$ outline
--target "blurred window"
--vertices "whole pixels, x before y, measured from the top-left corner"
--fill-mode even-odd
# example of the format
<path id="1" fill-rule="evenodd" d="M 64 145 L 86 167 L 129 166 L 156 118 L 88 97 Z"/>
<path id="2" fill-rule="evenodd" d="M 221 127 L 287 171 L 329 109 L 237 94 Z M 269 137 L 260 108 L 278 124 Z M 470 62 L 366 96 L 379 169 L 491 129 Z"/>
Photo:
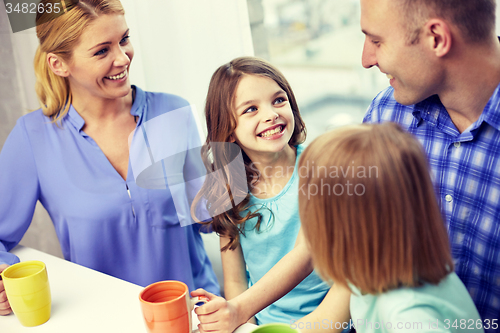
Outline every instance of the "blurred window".
<path id="1" fill-rule="evenodd" d="M 360 26 L 360 9 L 359 0 L 248 0 L 249 11 L 255 54 L 268 60 L 282 71 L 290 83 L 296 95 L 300 110 L 308 130 L 308 142 L 327 130 L 344 125 L 361 122 L 368 106 L 377 93 L 389 85 L 387 78 L 376 68 L 364 69 L 361 64 L 361 56 L 364 39 Z"/>

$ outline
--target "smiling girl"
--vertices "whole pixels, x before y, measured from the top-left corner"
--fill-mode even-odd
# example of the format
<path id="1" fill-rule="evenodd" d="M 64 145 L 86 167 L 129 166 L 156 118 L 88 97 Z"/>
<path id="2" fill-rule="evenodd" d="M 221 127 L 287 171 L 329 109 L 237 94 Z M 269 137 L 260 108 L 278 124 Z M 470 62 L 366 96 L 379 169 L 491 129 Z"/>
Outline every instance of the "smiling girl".
<path id="1" fill-rule="evenodd" d="M 255 315 L 258 324 L 277 322 L 289 323 L 311 313 L 321 302 L 330 288 L 312 270 L 312 264 L 300 232 L 300 221 L 298 215 L 298 174 L 296 169 L 297 161 L 302 151 L 306 133 L 292 89 L 282 74 L 270 64 L 256 58 L 242 57 L 220 67 L 212 76 L 205 110 L 208 132 L 204 157 L 210 173 L 216 168 L 220 171 L 225 170 L 221 165 L 228 154 L 226 150 L 215 148 L 218 142 L 233 143 L 241 148 L 246 171 L 245 188 L 233 189 L 238 181 L 234 175 L 226 171 L 223 178 L 228 182 L 212 182 L 208 176 L 191 209 L 204 198 L 208 208 L 215 211 L 229 185 L 235 203 L 231 209 L 214 216 L 210 224 L 220 236 L 224 277 L 224 290 L 227 301 L 200 290 L 191 294 L 209 296 L 212 301 L 195 310 L 201 320 L 200 332 L 211 331 L 230 332 Z M 248 188 L 248 192 L 243 192 L 242 201 L 237 203 L 236 197 Z"/>

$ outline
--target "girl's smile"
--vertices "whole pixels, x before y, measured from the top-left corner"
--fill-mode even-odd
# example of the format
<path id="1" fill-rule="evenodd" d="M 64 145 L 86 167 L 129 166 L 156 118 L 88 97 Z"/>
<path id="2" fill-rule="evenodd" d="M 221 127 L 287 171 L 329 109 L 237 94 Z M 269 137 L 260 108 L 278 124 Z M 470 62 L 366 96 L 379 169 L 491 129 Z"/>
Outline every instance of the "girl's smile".
<path id="1" fill-rule="evenodd" d="M 284 131 L 286 127 L 284 124 L 279 124 L 270 127 L 257 135 L 258 136 L 266 140 L 274 140 L 280 138 L 284 133 Z"/>

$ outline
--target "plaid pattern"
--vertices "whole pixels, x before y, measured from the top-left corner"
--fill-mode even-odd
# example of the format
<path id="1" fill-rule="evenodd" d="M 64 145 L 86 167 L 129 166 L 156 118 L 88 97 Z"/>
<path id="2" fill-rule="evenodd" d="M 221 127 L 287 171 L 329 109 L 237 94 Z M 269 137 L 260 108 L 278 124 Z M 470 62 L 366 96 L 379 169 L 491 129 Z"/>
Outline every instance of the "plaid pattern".
<path id="1" fill-rule="evenodd" d="M 406 130 L 415 135 L 422 144 L 427 154 L 432 172 L 432 176 L 447 225 L 456 272 L 469 291 L 483 320 L 500 318 L 500 84 L 492 96 L 479 119 L 468 129 L 462 133 L 457 130 L 444 107 L 437 96 L 433 96 L 417 104 L 410 106 L 401 105 L 394 100 L 392 86 L 381 92 L 373 101 L 368 110 L 363 122 L 379 122 L 390 121 L 398 123 Z M 485 330 L 491 332 L 497 330 Z"/>

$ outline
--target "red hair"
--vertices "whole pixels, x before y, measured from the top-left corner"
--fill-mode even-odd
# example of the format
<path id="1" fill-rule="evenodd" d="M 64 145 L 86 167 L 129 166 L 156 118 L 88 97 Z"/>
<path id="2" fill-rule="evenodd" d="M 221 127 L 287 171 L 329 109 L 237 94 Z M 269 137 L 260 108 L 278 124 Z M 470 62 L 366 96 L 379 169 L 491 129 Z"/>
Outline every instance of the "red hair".
<path id="1" fill-rule="evenodd" d="M 454 269 L 447 235 L 431 180 L 425 154 L 419 142 L 392 122 L 374 125 L 361 125 L 346 127 L 320 136 L 302 153 L 299 163 L 300 180 L 299 185 L 299 211 L 303 230 L 311 250 L 316 269 L 324 277 L 346 286 L 350 282 L 364 292 L 375 294 L 403 286 L 415 287 L 425 282 L 436 284 Z M 311 189 L 316 189 L 315 195 L 311 195 Z M 331 172 L 319 172 L 320 168 Z M 336 168 L 341 173 L 332 173 Z M 320 196 L 317 188 L 323 189 Z M 308 177 L 302 177 L 306 171 Z M 351 192 L 347 187 L 351 184 Z"/>

